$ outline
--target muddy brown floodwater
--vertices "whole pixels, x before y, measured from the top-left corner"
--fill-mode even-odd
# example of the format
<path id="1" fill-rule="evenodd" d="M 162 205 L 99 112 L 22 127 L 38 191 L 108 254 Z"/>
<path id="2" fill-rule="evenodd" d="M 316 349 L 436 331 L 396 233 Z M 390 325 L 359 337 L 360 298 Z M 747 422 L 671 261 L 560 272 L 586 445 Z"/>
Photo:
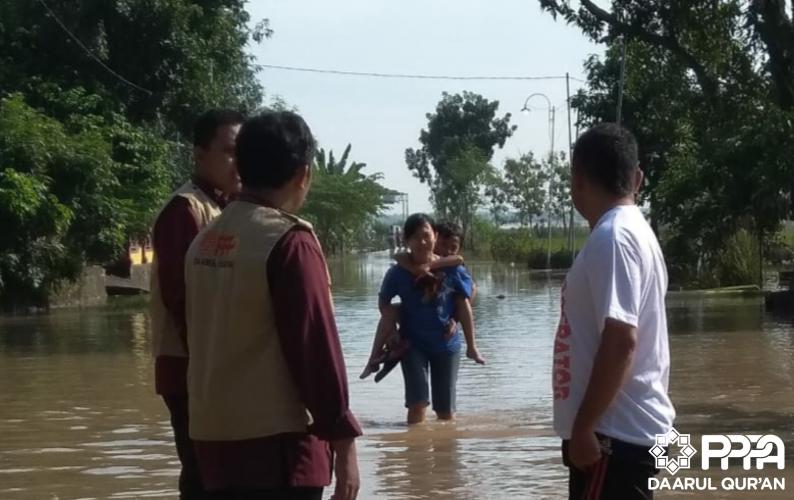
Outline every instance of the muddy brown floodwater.
<path id="1" fill-rule="evenodd" d="M 559 315 L 560 277 L 533 274 L 504 265 L 471 264 L 480 292 L 475 307 L 480 348 L 490 363 L 483 368 L 464 361 L 459 378 L 459 420 L 448 424 L 430 423 L 409 429 L 403 424 L 402 381 L 398 369 L 378 385 L 356 378 L 368 354 L 377 317 L 376 294 L 389 261 L 386 255 L 374 255 L 331 262 L 338 323 L 348 366 L 352 405 L 366 432 L 359 445 L 363 499 L 566 499 L 567 474 L 559 460 L 559 443 L 551 429 L 550 367 L 553 335 Z M 0 499 L 63 500 L 154 498 L 174 498 L 178 467 L 165 408 L 153 392 L 146 300 L 119 300 L 101 308 L 60 310 L 47 315 L 0 318 Z M 701 470 L 697 455 L 690 476 L 712 478 L 715 485 L 728 476 L 785 477 L 786 492 L 731 492 L 659 493 L 657 498 L 794 498 L 794 328 L 791 321 L 766 315 L 760 300 L 672 294 L 668 299 L 672 361 L 671 392 L 678 411 L 677 429 L 699 443 L 700 434 L 777 434 L 786 442 L 788 467 L 785 471 Z"/>

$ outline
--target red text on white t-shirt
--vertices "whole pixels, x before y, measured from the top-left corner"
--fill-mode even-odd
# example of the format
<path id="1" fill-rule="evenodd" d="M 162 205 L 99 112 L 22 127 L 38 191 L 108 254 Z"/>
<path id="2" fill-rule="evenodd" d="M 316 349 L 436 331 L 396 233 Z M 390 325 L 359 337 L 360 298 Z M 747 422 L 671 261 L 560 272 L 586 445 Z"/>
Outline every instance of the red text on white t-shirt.
<path id="1" fill-rule="evenodd" d="M 565 311 L 565 297 L 566 283 L 563 283 L 561 295 L 561 315 L 559 325 L 556 333 L 554 347 L 553 372 L 553 388 L 554 400 L 565 400 L 569 397 L 570 391 L 571 374 L 570 369 L 570 341 L 571 329 Z"/>

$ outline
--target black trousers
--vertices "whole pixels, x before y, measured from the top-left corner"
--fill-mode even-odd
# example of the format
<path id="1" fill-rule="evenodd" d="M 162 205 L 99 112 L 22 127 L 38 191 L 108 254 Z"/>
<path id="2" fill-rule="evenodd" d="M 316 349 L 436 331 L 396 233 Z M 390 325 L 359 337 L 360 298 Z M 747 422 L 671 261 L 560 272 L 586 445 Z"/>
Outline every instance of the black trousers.
<path id="1" fill-rule="evenodd" d="M 639 446 L 597 434 L 603 451 L 602 459 L 586 472 L 574 467 L 570 462 L 568 451 L 569 441 L 563 441 L 562 448 L 563 462 L 569 469 L 569 500 L 651 500 L 654 492 L 648 488 L 648 479 L 658 474 L 653 456 L 649 452 L 650 447 Z"/>
<path id="2" fill-rule="evenodd" d="M 187 395 L 164 395 L 163 398 L 171 416 L 171 423 L 173 430 L 177 452 L 181 465 L 181 470 L 179 478 L 179 500 L 203 500 L 207 497 L 202 485 L 198 464 L 192 440 L 189 438 L 188 399 Z"/>
<path id="3" fill-rule="evenodd" d="M 304 488 L 292 487 L 290 488 L 267 489 L 251 490 L 236 490 L 212 492 L 207 499 L 214 500 L 322 500 L 323 488 Z"/>

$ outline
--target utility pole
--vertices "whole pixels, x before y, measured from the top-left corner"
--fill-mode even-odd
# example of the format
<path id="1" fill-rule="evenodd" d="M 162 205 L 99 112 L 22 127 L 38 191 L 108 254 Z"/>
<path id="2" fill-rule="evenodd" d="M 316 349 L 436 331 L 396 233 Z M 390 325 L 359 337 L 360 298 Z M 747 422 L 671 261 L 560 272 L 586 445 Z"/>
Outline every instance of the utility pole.
<path id="1" fill-rule="evenodd" d="M 548 114 L 550 133 L 550 141 L 549 164 L 550 167 L 547 205 L 547 269 L 551 269 L 551 205 L 553 181 L 554 169 L 553 170 L 554 162 L 555 125 L 556 109 L 552 104 L 551 101 L 547 95 L 540 93 L 535 93 L 528 96 L 525 100 L 524 105 L 521 111 L 526 112 L 530 111 L 528 104 L 532 98 L 537 96 L 542 97 L 546 100 L 548 107 Z"/>

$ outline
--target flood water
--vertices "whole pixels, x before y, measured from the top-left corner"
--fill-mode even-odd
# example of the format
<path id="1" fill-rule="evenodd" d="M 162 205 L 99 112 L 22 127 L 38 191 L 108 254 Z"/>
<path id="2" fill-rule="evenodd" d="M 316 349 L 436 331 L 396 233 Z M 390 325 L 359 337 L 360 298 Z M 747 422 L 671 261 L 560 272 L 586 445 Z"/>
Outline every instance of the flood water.
<path id="1" fill-rule="evenodd" d="M 348 368 L 352 405 L 367 434 L 359 441 L 363 499 L 567 499 L 567 472 L 559 459 L 559 443 L 551 429 L 550 369 L 553 334 L 558 319 L 561 278 L 494 264 L 471 264 L 480 292 L 474 306 L 480 347 L 490 364 L 483 367 L 464 361 L 458 382 L 458 422 L 443 424 L 433 422 L 409 429 L 403 424 L 402 379 L 398 369 L 379 384 L 357 378 L 369 351 L 377 316 L 376 293 L 389 261 L 383 254 L 331 262 L 337 317 Z M 65 500 L 84 499 L 174 498 L 178 466 L 165 407 L 153 392 L 153 365 L 149 350 L 150 335 L 145 299 L 126 299 L 101 308 L 61 310 L 42 316 L 0 318 L 0 499 Z M 786 441 L 788 470 L 742 471 L 740 466 L 728 470 L 692 471 L 692 475 L 720 478 L 730 475 L 785 476 L 786 492 L 741 492 L 659 493 L 658 498 L 794 498 L 794 328 L 791 321 L 766 315 L 758 298 L 706 298 L 695 295 L 673 295 L 668 298 L 672 360 L 671 393 L 679 414 L 675 428 L 696 438 L 701 434 L 777 434 Z"/>

